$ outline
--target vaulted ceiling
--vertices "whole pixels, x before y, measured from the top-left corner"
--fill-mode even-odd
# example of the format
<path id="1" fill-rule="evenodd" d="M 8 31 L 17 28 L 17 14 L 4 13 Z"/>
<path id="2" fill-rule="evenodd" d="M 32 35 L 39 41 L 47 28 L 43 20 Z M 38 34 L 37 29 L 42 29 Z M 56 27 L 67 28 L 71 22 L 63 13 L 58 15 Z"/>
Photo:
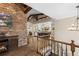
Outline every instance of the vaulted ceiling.
<path id="1" fill-rule="evenodd" d="M 53 18 L 57 20 L 69 17 L 72 17 L 77 15 L 77 11 L 76 6 L 79 4 L 77 3 L 23 3 L 27 5 L 28 5 L 37 10 Z"/>

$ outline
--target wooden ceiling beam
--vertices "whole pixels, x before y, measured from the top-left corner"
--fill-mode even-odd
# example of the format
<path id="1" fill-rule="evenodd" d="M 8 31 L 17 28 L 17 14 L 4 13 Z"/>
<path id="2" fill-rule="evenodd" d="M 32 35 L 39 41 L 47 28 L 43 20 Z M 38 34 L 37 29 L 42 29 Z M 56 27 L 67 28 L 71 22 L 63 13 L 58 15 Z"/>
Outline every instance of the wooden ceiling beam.
<path id="1" fill-rule="evenodd" d="M 16 3 L 17 7 L 18 5 L 22 11 L 26 14 L 32 9 L 32 8 L 22 3 Z"/>
<path id="2" fill-rule="evenodd" d="M 30 17 L 32 17 L 36 19 L 36 21 L 40 20 L 41 19 L 49 17 L 43 14 L 44 13 L 40 13 L 38 14 L 32 14 L 29 16 L 27 21 L 31 20 L 30 19 Z M 44 16 L 39 18 L 38 19 L 39 16 Z"/>

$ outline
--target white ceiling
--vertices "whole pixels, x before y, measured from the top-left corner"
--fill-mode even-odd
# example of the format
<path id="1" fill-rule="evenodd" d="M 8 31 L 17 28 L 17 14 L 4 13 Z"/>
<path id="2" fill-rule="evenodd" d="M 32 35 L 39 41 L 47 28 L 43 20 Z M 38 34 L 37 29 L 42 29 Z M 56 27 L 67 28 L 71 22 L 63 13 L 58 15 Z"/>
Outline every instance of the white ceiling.
<path id="1" fill-rule="evenodd" d="M 76 16 L 77 15 L 77 11 L 76 6 L 79 4 L 77 3 L 25 3 L 25 4 L 30 6 L 35 9 L 51 17 L 58 20 L 63 18 Z"/>
<path id="2" fill-rule="evenodd" d="M 32 14 L 36 14 L 41 13 L 35 9 L 31 9 L 27 14 L 27 16 L 31 15 Z"/>

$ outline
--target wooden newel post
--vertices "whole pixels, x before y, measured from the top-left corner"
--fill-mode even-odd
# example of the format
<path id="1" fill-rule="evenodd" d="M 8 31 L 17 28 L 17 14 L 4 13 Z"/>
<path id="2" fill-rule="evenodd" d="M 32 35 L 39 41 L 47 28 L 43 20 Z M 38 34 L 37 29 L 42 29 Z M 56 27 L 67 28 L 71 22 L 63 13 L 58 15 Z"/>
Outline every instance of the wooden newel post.
<path id="1" fill-rule="evenodd" d="M 71 48 L 72 56 L 74 56 L 75 49 L 75 45 L 73 40 L 71 40 Z"/>

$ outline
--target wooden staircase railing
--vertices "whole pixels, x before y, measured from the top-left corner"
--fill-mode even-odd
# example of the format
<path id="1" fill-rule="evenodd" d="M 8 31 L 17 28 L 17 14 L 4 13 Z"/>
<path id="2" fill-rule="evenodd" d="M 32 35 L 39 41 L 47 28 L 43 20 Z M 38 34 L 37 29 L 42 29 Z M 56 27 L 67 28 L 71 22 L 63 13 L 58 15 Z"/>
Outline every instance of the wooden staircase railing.
<path id="1" fill-rule="evenodd" d="M 71 55 L 74 56 L 74 53 L 75 53 L 75 48 L 79 48 L 79 45 L 76 45 L 73 40 L 71 40 L 71 43 L 66 43 L 66 42 L 58 41 L 58 40 L 53 40 L 53 39 L 44 39 L 45 41 L 42 42 L 44 46 L 43 46 L 44 49 L 46 47 L 46 44 L 48 44 L 48 46 L 50 46 L 51 47 L 51 52 L 54 56 L 56 55 L 56 56 L 68 56 L 68 50 L 69 50 L 69 47 L 68 46 L 70 46 Z M 46 54 L 45 50 L 43 52 L 45 52 L 45 53 L 42 54 L 39 52 L 39 45 L 38 45 L 39 37 L 37 36 L 37 53 L 39 53 L 44 56 Z M 46 43 L 46 40 L 48 41 L 48 43 Z M 66 52 L 64 53 L 64 52 Z M 49 44 L 48 43 L 49 43 Z M 65 48 L 65 49 L 64 49 Z"/>

